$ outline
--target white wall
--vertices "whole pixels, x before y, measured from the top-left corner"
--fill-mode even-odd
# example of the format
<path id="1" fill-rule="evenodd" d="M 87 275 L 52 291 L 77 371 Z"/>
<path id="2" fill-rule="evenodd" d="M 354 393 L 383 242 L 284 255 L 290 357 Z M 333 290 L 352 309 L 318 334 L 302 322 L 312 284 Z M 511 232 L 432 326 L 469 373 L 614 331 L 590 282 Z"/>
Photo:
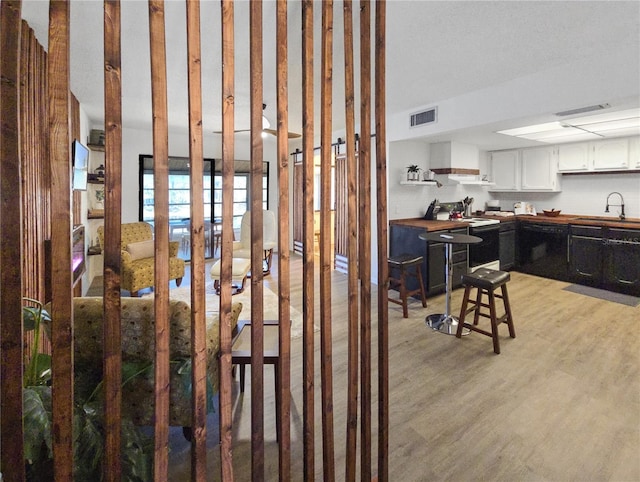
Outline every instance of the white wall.
<path id="1" fill-rule="evenodd" d="M 492 199 L 500 199 L 500 205 L 503 210 L 512 210 L 514 201 L 523 201 L 532 202 L 539 213 L 544 209 L 561 209 L 563 213 L 594 216 L 617 216 L 619 212 L 619 207 L 611 207 L 608 214 L 604 212 L 607 195 L 615 190 L 623 195 L 625 203 L 625 210 L 627 217 L 640 218 L 640 173 L 615 173 L 613 174 L 578 175 L 562 175 L 562 191 L 555 193 L 492 193 Z M 619 204 L 619 199 L 616 195 L 611 197 L 611 204 Z"/>
<path id="2" fill-rule="evenodd" d="M 446 184 L 439 188 L 431 185 L 423 186 L 401 185 L 401 181 L 406 179 L 406 167 L 410 164 L 416 164 L 425 171 L 431 167 L 429 144 L 421 141 L 398 141 L 389 143 L 388 178 L 388 213 L 389 219 L 398 219 L 423 217 L 429 204 L 436 198 L 442 202 L 449 202 L 460 201 L 468 196 L 474 198 L 473 209 L 484 209 L 485 201 L 492 198 L 485 187 L 472 185 Z M 485 155 L 480 155 L 479 165 L 481 173 L 487 172 Z"/>

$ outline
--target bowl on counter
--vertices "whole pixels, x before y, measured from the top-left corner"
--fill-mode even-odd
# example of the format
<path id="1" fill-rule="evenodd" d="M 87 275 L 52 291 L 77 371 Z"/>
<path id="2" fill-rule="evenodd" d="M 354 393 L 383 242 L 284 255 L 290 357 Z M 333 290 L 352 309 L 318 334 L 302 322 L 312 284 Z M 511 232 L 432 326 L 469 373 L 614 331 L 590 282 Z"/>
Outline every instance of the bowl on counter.
<path id="1" fill-rule="evenodd" d="M 561 210 L 557 210 L 554 209 L 550 210 L 543 210 L 544 215 L 550 217 L 556 217 L 560 215 Z"/>

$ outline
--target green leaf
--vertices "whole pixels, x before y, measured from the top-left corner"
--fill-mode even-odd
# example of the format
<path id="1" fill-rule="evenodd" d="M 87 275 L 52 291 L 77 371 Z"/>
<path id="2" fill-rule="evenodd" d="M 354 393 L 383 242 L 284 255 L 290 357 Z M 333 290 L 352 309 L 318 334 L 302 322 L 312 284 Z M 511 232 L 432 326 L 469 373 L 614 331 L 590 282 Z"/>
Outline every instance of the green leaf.
<path id="1" fill-rule="evenodd" d="M 36 462 L 41 459 L 43 444 L 46 445 L 48 457 L 52 458 L 51 423 L 52 418 L 51 407 L 51 388 L 44 386 L 24 388 L 23 393 L 24 451 L 26 460 Z"/>

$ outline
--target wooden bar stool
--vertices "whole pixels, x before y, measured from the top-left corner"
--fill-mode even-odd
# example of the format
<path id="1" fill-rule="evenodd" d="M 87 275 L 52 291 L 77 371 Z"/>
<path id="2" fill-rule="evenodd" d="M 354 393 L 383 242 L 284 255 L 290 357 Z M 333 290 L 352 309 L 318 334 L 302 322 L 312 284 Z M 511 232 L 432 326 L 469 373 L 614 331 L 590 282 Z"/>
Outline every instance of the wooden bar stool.
<path id="1" fill-rule="evenodd" d="M 408 314 L 407 297 L 420 293 L 423 307 L 427 307 L 424 285 L 421 273 L 421 267 L 424 257 L 407 254 L 403 254 L 388 258 L 389 274 L 389 289 L 399 289 L 399 299 L 388 297 L 389 301 L 403 306 L 403 317 L 408 319 Z M 412 290 L 407 289 L 407 282 L 409 277 L 417 278 L 418 283 L 418 287 Z M 391 274 L 398 273 L 397 277 Z"/>
<path id="2" fill-rule="evenodd" d="M 465 289 L 456 336 L 461 339 L 463 327 L 493 338 L 494 353 L 500 354 L 500 349 L 497 326 L 504 321 L 508 325 L 510 337 L 516 338 L 507 289 L 507 283 L 510 279 L 509 272 L 480 268 L 474 272 L 462 275 L 462 283 Z M 480 316 L 489 318 L 491 323 L 491 332 L 482 329 L 477 326 Z M 496 313 L 495 298 L 503 299 L 505 314 L 498 318 Z M 473 325 L 464 321 L 466 316 L 469 312 L 474 312 Z M 477 296 L 475 301 L 469 299 L 473 288 L 477 288 Z M 488 296 L 488 304 L 482 302 L 483 293 Z M 488 314 L 480 311 L 482 307 L 490 309 Z M 499 286 L 501 290 L 501 295 L 494 292 Z"/>

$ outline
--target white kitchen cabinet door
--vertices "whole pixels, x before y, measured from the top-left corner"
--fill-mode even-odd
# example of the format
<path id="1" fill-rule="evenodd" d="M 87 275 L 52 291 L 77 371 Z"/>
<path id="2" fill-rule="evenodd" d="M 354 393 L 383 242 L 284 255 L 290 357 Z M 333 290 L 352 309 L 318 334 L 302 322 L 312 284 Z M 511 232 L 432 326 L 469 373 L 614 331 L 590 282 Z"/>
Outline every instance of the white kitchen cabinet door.
<path id="1" fill-rule="evenodd" d="M 491 153 L 491 174 L 492 180 L 495 184 L 490 191 L 513 191 L 518 190 L 520 181 L 519 176 L 520 169 L 519 164 L 519 150 L 506 150 L 504 151 L 496 151 Z"/>
<path id="2" fill-rule="evenodd" d="M 640 169 L 640 137 L 636 136 L 629 139 L 629 165 L 630 169 Z"/>
<path id="3" fill-rule="evenodd" d="M 591 143 L 593 146 L 593 163 L 594 169 L 599 170 L 628 169 L 629 162 L 629 143 L 628 138 L 615 138 Z"/>
<path id="4" fill-rule="evenodd" d="M 557 172 L 557 164 L 556 151 L 554 147 L 542 147 L 538 148 L 523 149 L 521 155 L 521 190 L 543 191 L 548 190 L 553 191 L 557 190 L 559 183 Z"/>
<path id="5" fill-rule="evenodd" d="M 590 144 L 586 142 L 581 143 L 571 144 L 563 144 L 558 146 L 558 170 L 561 172 L 573 172 L 589 170 L 590 158 Z"/>

